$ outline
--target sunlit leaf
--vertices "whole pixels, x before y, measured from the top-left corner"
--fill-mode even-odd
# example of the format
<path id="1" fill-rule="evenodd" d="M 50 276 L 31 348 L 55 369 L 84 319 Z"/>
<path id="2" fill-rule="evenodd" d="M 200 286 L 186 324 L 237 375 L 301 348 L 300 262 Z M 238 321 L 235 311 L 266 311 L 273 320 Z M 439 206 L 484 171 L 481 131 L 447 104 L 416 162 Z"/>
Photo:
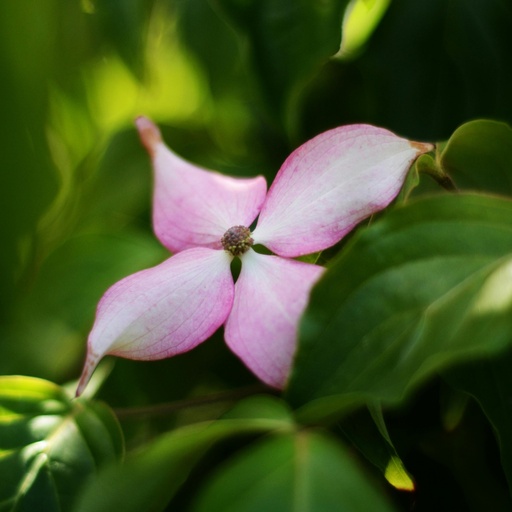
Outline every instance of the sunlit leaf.
<path id="1" fill-rule="evenodd" d="M 383 439 L 387 444 L 387 449 L 389 455 L 384 474 L 389 483 L 398 489 L 402 490 L 413 491 L 415 487 L 412 476 L 407 470 L 403 462 L 398 454 L 388 431 L 383 414 L 382 408 L 375 404 L 370 404 L 369 407 L 371 415 Z"/>
<path id="2" fill-rule="evenodd" d="M 407 491 L 414 491 L 415 487 L 414 482 L 402 461 L 399 457 L 393 455 L 390 458 L 386 467 L 385 476 L 386 480 L 398 490 Z"/>
<path id="3" fill-rule="evenodd" d="M 61 512 L 70 511 L 78 491 L 86 480 L 104 464 L 118 460 L 123 452 L 123 440 L 117 421 L 105 405 L 78 400 L 72 402 L 62 389 L 50 382 L 29 377 L 0 377 L 0 511 L 37 510 Z"/>
<path id="4" fill-rule="evenodd" d="M 369 38 L 384 14 L 391 0 L 352 0 L 347 8 L 344 19 L 343 26 L 343 36 L 339 56 L 343 58 L 353 58 L 361 49 Z"/>

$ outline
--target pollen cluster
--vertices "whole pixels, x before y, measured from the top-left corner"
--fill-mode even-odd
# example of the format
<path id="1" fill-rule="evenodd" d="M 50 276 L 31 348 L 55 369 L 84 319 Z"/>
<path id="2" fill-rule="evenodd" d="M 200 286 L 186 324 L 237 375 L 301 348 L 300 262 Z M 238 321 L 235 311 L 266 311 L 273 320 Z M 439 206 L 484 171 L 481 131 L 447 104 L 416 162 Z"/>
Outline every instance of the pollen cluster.
<path id="1" fill-rule="evenodd" d="M 249 228 L 242 226 L 235 226 L 228 229 L 221 239 L 221 241 L 223 248 L 234 256 L 239 256 L 243 254 L 253 245 L 254 241 L 251 237 L 251 234 Z"/>

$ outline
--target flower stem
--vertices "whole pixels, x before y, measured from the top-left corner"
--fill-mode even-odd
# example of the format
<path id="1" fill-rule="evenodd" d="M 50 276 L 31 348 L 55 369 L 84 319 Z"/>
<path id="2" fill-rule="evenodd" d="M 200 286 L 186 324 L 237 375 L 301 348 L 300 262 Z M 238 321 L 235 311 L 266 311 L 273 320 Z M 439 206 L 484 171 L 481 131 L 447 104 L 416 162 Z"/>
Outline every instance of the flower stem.
<path id="1" fill-rule="evenodd" d="M 453 192 L 458 191 L 457 187 L 452 179 L 443 168 L 439 161 L 432 158 L 432 156 L 424 154 L 420 156 L 416 162 L 416 168 L 419 174 L 424 174 L 428 175 L 432 178 L 443 188 L 448 191 Z"/>
<path id="2" fill-rule="evenodd" d="M 197 407 L 222 402 L 233 402 L 244 397 L 262 393 L 278 394 L 278 391 L 261 384 L 257 384 L 249 387 L 233 390 L 215 393 L 200 397 L 140 407 L 115 408 L 114 411 L 119 420 L 146 418 L 147 417 L 159 417 L 168 415 L 181 410 L 193 407 Z"/>

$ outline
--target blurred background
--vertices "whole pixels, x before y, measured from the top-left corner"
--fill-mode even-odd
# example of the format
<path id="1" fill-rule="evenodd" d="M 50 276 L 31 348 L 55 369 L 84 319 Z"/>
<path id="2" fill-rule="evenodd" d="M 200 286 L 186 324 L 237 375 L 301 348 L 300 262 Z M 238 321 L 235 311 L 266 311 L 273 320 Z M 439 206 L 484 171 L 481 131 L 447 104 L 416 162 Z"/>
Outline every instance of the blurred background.
<path id="1" fill-rule="evenodd" d="M 84 357 L 87 333 L 93 322 L 96 303 L 108 286 L 127 274 L 160 262 L 169 255 L 153 237 L 150 223 L 151 168 L 133 127 L 133 119 L 142 113 L 160 124 L 168 144 L 183 157 L 206 167 L 243 177 L 263 173 L 270 182 L 287 155 L 303 141 L 333 126 L 356 122 L 376 123 L 410 139 L 436 141 L 446 139 L 462 122 L 483 117 L 512 123 L 512 29 L 512 2 L 506 0 L 94 0 L 3 0 L 0 7 L 0 248 L 0 373 L 33 375 L 61 383 L 78 378 Z M 118 360 L 102 395 L 116 405 L 168 400 L 209 389 L 222 389 L 254 382 L 253 378 L 230 353 L 218 334 L 191 353 L 166 361 L 147 363 Z"/>

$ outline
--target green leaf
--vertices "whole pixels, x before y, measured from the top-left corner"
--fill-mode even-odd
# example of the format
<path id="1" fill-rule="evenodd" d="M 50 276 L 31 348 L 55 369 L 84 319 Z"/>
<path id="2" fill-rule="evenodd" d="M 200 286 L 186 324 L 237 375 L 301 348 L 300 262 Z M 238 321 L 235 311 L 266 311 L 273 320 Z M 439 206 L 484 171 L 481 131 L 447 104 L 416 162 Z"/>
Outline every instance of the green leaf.
<path id="1" fill-rule="evenodd" d="M 126 512 L 134 512 L 163 510 L 168 502 L 186 480 L 191 470 L 208 449 L 218 442 L 236 435 L 265 433 L 274 430 L 288 430 L 293 428 L 287 409 L 282 402 L 272 398 L 258 397 L 241 403 L 232 411 L 228 418 L 213 422 L 197 424 L 181 428 L 164 435 L 154 441 L 137 454 L 128 457 L 125 464 L 112 466 L 99 475 L 85 490 L 78 502 L 75 512 L 110 512 L 117 509 Z"/>
<path id="2" fill-rule="evenodd" d="M 169 254 L 152 236 L 135 232 L 125 232 L 121 234 L 86 234 L 69 239 L 55 250 L 43 263 L 28 295 L 18 305 L 9 337 L 5 336 L 0 347 L 0 373 L 8 374 L 24 372 L 56 380 L 69 375 L 69 368 L 82 359 L 85 346 L 84 337 L 93 320 L 97 304 L 103 293 L 118 280 L 132 273 L 162 261 Z"/>
<path id="3" fill-rule="evenodd" d="M 372 417 L 378 430 L 386 444 L 388 455 L 387 463 L 384 472 L 386 479 L 394 486 L 399 489 L 411 491 L 414 490 L 414 483 L 412 477 L 406 469 L 390 437 L 385 421 L 382 409 L 378 404 L 369 404 L 369 410 Z"/>
<path id="4" fill-rule="evenodd" d="M 80 214 L 88 225 L 94 223 L 103 228 L 107 225 L 116 228 L 124 225 L 149 208 L 149 199 L 151 195 L 150 163 L 134 129 L 116 132 L 110 140 L 91 181 L 81 186 L 83 195 Z"/>
<path id="5" fill-rule="evenodd" d="M 390 0 L 356 0 L 350 3 L 350 8 L 348 9 L 343 22 L 343 38 L 339 56 L 344 59 L 350 59 L 354 58 L 359 54 L 379 23 L 390 3 Z"/>
<path id="6" fill-rule="evenodd" d="M 17 290 L 17 282 L 31 253 L 27 248 L 29 239 L 36 227 L 38 219 L 56 195 L 58 187 L 47 144 L 46 117 L 48 80 L 52 79 L 57 46 L 54 42 L 59 19 L 52 15 L 58 11 L 58 3 L 54 0 L 43 0 L 34 4 L 28 9 L 17 2 L 2 2 L 0 9 L 0 107 L 2 118 L 0 125 L 0 145 L 2 157 L 2 171 L 0 175 L 0 188 L 2 212 L 0 216 L 0 233 L 3 248 L 0 252 L 0 323 L 4 324 Z"/>
<path id="7" fill-rule="evenodd" d="M 488 120 L 478 120 L 469 122 L 459 127 L 449 139 L 440 157 L 441 166 L 452 178 L 460 188 L 486 191 L 501 194 L 512 195 L 512 129 L 507 124 Z"/>
<path id="8" fill-rule="evenodd" d="M 307 82 L 327 59 L 340 49 L 342 16 L 348 0 L 327 0 L 320 2 L 313 0 L 218 0 L 220 4 L 239 29 L 243 38 L 247 39 L 249 55 L 261 83 L 264 97 L 271 113 L 280 121 L 284 120 L 288 121 L 288 128 L 292 128 L 292 119 L 287 119 L 293 109 L 293 103 Z"/>
<path id="9" fill-rule="evenodd" d="M 512 202 L 503 199 L 472 195 L 443 195 L 417 201 L 391 211 L 372 226 L 357 233 L 313 290 L 311 301 L 302 321 L 299 349 L 288 392 L 291 400 L 299 404 L 321 399 L 314 414 L 326 414 L 367 401 L 400 402 L 420 382 L 450 364 L 494 353 L 508 345 L 512 338 Z"/>
<path id="10" fill-rule="evenodd" d="M 285 402 L 277 398 L 266 395 L 257 395 L 245 399 L 236 404 L 229 412 L 224 415 L 224 419 L 245 419 L 264 418 L 278 421 L 280 420 L 291 425 L 294 421 L 290 410 Z"/>
<path id="11" fill-rule="evenodd" d="M 470 119 L 485 117 L 512 121 L 512 74 L 510 70 L 510 48 L 512 44 L 512 3 L 502 0 L 455 0 L 448 2 L 444 0 L 393 0 L 368 44 L 365 52 L 354 64 L 353 68 L 345 66 L 336 87 L 332 87 L 332 94 L 323 99 L 335 114 L 347 106 L 347 95 L 356 107 L 351 115 L 357 115 L 365 108 L 367 121 L 380 126 L 384 126 L 415 140 L 431 140 L 447 138 L 455 127 Z M 346 83 L 354 73 L 357 78 L 350 85 Z"/>
<path id="12" fill-rule="evenodd" d="M 512 399 L 512 374 L 510 370 L 512 362 L 512 353 L 509 352 L 496 358 L 483 358 L 478 362 L 447 372 L 445 376 L 451 385 L 473 396 L 478 402 L 494 427 L 499 443 L 503 468 L 507 477 L 509 488 L 512 494 L 512 416 L 510 412 L 510 406 Z"/>
<path id="13" fill-rule="evenodd" d="M 388 482 L 397 489 L 411 491 L 415 486 L 413 478 L 408 472 L 395 448 L 387 429 L 381 408 L 376 405 L 370 404 L 368 410 L 362 409 L 349 416 L 338 423 L 338 427 L 346 439 L 350 441 L 350 445 L 358 449 L 365 458 L 379 469 Z"/>
<path id="14" fill-rule="evenodd" d="M 177 27 L 189 51 L 194 52 L 207 73 L 209 86 L 215 96 L 219 96 L 231 92 L 234 86 L 240 86 L 240 76 L 236 76 L 241 64 L 241 54 L 237 47 L 236 37 L 231 28 L 219 15 L 215 4 L 207 0 L 189 0 L 185 2 L 178 2 L 175 6 L 178 11 L 180 21 Z"/>
<path id="15" fill-rule="evenodd" d="M 35 510 L 53 512 L 70 511 L 78 491 L 88 477 L 96 472 L 97 468 L 108 462 L 118 460 L 123 452 L 122 435 L 117 421 L 108 408 L 101 404 L 77 400 L 71 401 L 61 388 L 51 382 L 29 377 L 5 376 L 0 378 L 0 482 L 0 511 Z"/>
<path id="16" fill-rule="evenodd" d="M 31 306 L 34 310 L 39 303 L 43 314 L 57 316 L 67 320 L 72 327 L 82 329 L 90 325 L 99 299 L 109 286 L 129 274 L 158 263 L 170 255 L 154 238 L 144 233 L 126 231 L 113 235 L 109 233 L 97 234 L 88 234 L 71 238 L 59 247 L 45 262 L 41 269 L 33 294 Z M 48 289 L 52 289 L 52 294 L 48 296 Z"/>
<path id="17" fill-rule="evenodd" d="M 372 485 L 342 446 L 326 435 L 308 431 L 290 435 L 273 436 L 255 444 L 228 462 L 211 480 L 200 494 L 194 512 L 293 512 L 330 512 L 340 510 L 368 512 L 373 511 L 385 512 L 394 510 Z"/>
<path id="18" fill-rule="evenodd" d="M 97 19 L 104 38 L 117 49 L 120 55 L 133 71 L 140 76 L 142 72 L 143 51 L 144 49 L 143 42 L 153 1 L 151 0 L 111 0 L 108 2 L 94 2 L 94 14 Z"/>

